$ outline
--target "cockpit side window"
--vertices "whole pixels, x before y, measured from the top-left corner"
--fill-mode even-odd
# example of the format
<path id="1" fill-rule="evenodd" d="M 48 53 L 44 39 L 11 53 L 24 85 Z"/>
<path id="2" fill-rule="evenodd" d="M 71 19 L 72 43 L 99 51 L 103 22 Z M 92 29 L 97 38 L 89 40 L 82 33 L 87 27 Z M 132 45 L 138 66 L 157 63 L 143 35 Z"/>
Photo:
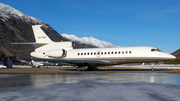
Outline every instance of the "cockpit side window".
<path id="1" fill-rule="evenodd" d="M 155 52 L 157 50 L 155 49 L 151 49 L 151 52 Z"/>
<path id="2" fill-rule="evenodd" d="M 159 49 L 157 49 L 158 52 L 163 52 Z"/>
<path id="3" fill-rule="evenodd" d="M 161 50 L 159 49 L 151 49 L 151 52 L 161 52 Z"/>

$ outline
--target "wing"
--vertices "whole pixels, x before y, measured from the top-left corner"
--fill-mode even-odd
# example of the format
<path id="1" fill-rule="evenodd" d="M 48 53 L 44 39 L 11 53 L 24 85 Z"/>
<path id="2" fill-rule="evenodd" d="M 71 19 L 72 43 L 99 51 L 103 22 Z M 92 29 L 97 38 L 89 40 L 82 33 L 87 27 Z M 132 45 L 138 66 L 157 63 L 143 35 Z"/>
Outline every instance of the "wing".
<path id="1" fill-rule="evenodd" d="M 32 58 L 19 58 L 22 60 L 31 60 L 44 61 L 57 62 L 66 63 L 73 64 L 79 66 L 106 66 L 111 64 L 107 61 L 103 61 L 99 60 L 96 61 L 92 60 L 66 60 L 52 59 L 46 59 Z"/>

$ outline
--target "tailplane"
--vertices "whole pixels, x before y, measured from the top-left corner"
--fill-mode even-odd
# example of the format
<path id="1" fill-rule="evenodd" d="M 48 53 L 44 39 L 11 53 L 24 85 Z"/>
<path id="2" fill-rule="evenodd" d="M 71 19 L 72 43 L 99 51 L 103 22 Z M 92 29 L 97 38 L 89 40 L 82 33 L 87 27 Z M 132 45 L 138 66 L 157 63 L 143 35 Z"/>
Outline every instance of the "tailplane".
<path id="1" fill-rule="evenodd" d="M 60 50 L 65 49 L 73 49 L 72 43 L 71 41 L 67 42 L 54 42 L 47 36 L 45 32 L 41 29 L 42 25 L 33 25 L 32 27 L 35 39 L 36 42 L 32 42 L 20 43 L 11 43 L 14 44 L 33 44 L 33 45 L 35 49 L 35 51 L 42 51 L 49 50 L 53 50 L 62 49 Z"/>
<path id="2" fill-rule="evenodd" d="M 6 57 L 11 58 L 17 58 L 8 51 L 4 48 L 3 47 L 1 48 L 4 53 L 6 56 Z"/>
<path id="3" fill-rule="evenodd" d="M 41 30 L 42 25 L 33 25 L 32 27 L 34 34 L 35 39 L 37 44 L 40 43 L 38 44 L 43 44 L 52 43 L 53 41 L 46 35 L 42 29 Z"/>

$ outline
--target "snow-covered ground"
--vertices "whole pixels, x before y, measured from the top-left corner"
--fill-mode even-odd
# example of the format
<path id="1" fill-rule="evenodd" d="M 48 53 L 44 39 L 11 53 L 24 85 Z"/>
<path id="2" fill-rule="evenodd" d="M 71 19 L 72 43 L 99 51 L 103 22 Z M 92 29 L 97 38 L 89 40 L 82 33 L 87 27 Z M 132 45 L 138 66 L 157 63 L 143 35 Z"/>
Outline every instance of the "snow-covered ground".
<path id="1" fill-rule="evenodd" d="M 14 76 L 14 78 L 5 80 L 1 78 L 0 87 L 0 101 L 135 101 L 133 100 L 142 101 L 179 101 L 180 97 L 180 74 L 156 73 L 99 73 L 92 73 L 88 74 L 30 74 L 32 75 L 26 74 L 22 75 L 12 74 L 5 74 L 7 75 Z"/>
<path id="2" fill-rule="evenodd" d="M 14 65 L 11 67 L 16 68 L 32 68 L 32 66 L 30 65 Z"/>
<path id="3" fill-rule="evenodd" d="M 153 68 L 156 69 L 180 69 L 180 64 L 162 64 L 158 65 L 153 65 Z M 112 67 L 126 67 L 137 68 L 146 69 L 150 69 L 151 67 L 151 65 L 132 65 L 126 64 L 124 65 L 119 65 L 109 66 Z M 32 66 L 28 65 L 13 65 L 13 68 L 32 68 Z M 48 66 L 52 68 L 54 67 L 59 68 L 58 66 Z M 70 66 L 61 66 L 65 68 L 68 67 L 72 67 Z"/>
<path id="4" fill-rule="evenodd" d="M 153 65 L 153 68 L 156 69 L 180 69 L 180 64 L 162 64 L 158 65 Z M 151 68 L 151 65 L 132 65 L 124 64 L 126 65 L 121 65 L 109 66 L 112 67 L 125 67 L 138 68 L 147 69 Z"/>

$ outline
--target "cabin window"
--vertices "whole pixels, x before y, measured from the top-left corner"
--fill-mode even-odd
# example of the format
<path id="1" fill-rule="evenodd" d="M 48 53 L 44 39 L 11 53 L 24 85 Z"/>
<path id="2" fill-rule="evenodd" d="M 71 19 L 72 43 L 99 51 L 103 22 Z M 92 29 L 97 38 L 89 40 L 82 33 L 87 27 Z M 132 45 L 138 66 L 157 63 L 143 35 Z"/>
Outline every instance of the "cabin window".
<path id="1" fill-rule="evenodd" d="M 117 54 L 117 52 L 114 53 Z"/>
<path id="2" fill-rule="evenodd" d="M 99 55 L 101 53 L 98 52 L 97 54 Z"/>
<path id="3" fill-rule="evenodd" d="M 77 54 L 80 55 L 80 53 Z"/>
<path id="4" fill-rule="evenodd" d="M 91 54 L 92 55 L 93 55 L 92 51 Z"/>
<path id="5" fill-rule="evenodd" d="M 107 53 L 110 54 L 110 52 Z"/>
<path id="6" fill-rule="evenodd" d="M 83 55 L 83 53 L 80 54 Z"/>
<path id="7" fill-rule="evenodd" d="M 128 54 L 128 51 L 126 51 L 126 54 Z"/>
<path id="8" fill-rule="evenodd" d="M 89 53 L 86 54 L 89 55 Z"/>
<path id="9" fill-rule="evenodd" d="M 83 54 L 86 55 L 86 53 Z"/>
<path id="10" fill-rule="evenodd" d="M 129 51 L 129 55 L 130 54 L 133 52 Z"/>
<path id="11" fill-rule="evenodd" d="M 122 51 L 122 54 L 124 54 L 124 51 Z"/>
<path id="12" fill-rule="evenodd" d="M 96 52 L 94 52 L 94 55 L 96 55 Z"/>
<path id="13" fill-rule="evenodd" d="M 108 53 L 105 52 L 104 54 L 106 55 Z"/>
<path id="14" fill-rule="evenodd" d="M 114 52 L 111 52 L 112 55 Z"/>
<path id="15" fill-rule="evenodd" d="M 101 52 L 101 55 L 103 55 L 103 52 Z"/>
<path id="16" fill-rule="evenodd" d="M 120 54 L 122 52 L 119 51 L 118 53 Z"/>

